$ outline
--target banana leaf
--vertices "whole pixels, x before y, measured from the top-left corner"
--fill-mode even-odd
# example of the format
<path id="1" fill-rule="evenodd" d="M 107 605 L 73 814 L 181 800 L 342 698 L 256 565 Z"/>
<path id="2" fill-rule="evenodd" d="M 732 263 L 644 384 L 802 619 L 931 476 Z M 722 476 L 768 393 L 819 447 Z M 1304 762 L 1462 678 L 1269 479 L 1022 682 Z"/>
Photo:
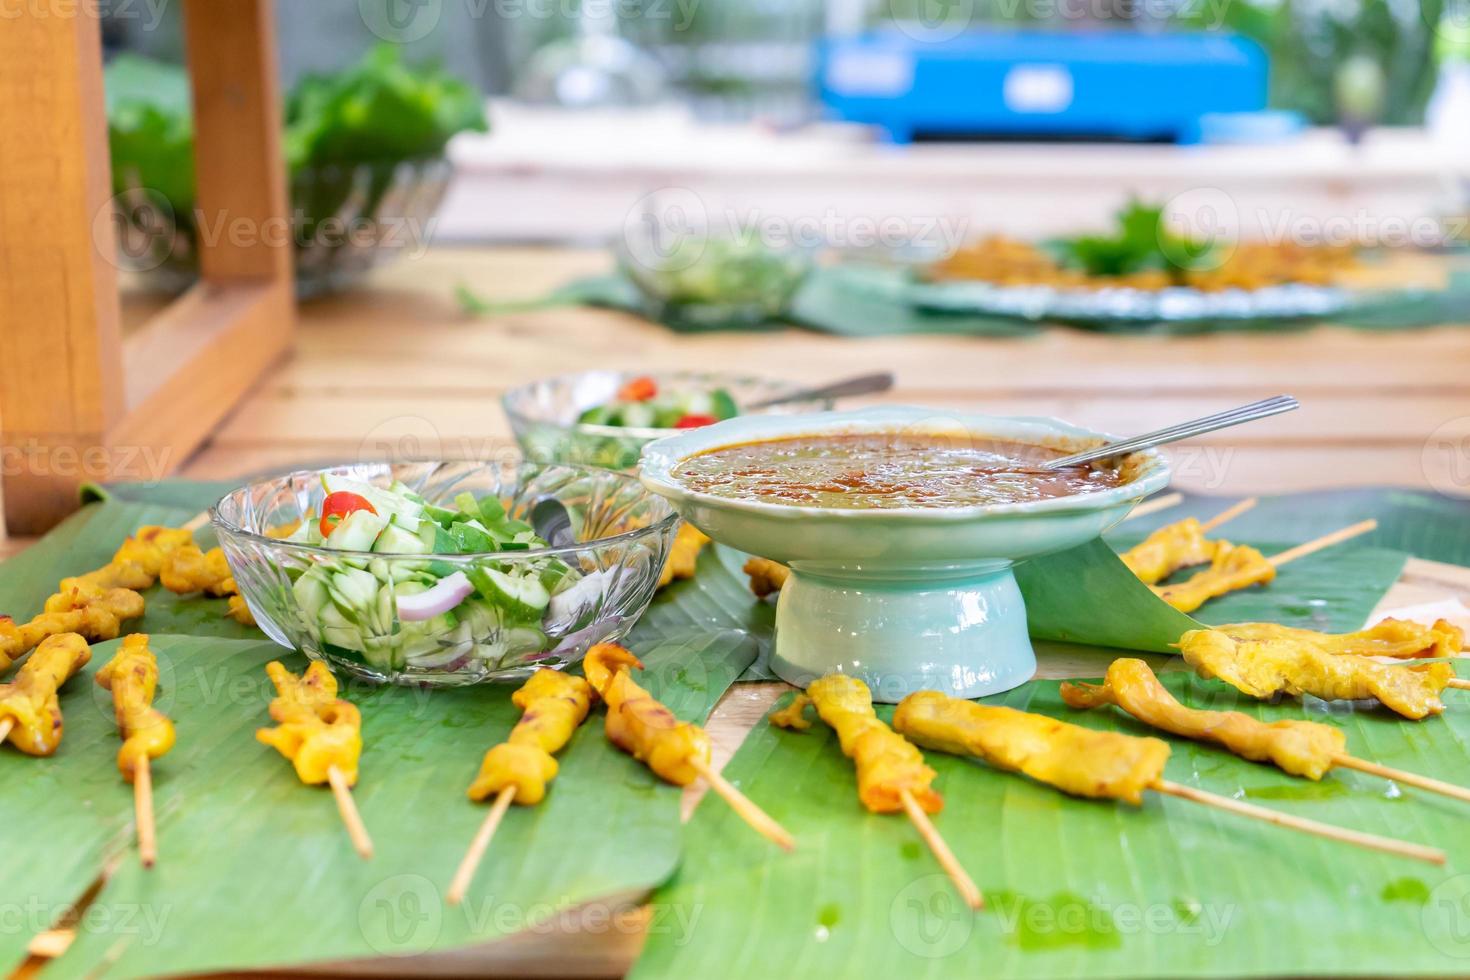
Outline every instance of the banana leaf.
<path id="1" fill-rule="evenodd" d="M 741 569 L 748 556 L 736 550 L 712 543 L 699 556 L 693 579 L 674 582 L 659 591 L 638 624 L 634 637 L 654 639 L 698 629 L 740 630 L 758 644 L 759 655 L 739 680 L 746 681 L 776 679 L 767 665 L 771 639 L 774 633 L 774 602 L 759 602 L 750 591 L 747 577 Z"/>
<path id="2" fill-rule="evenodd" d="M 1207 624 L 1265 621 L 1329 631 L 1357 630 L 1401 574 L 1407 555 L 1389 549 L 1342 545 L 1286 564 L 1271 584 L 1244 590 L 1210 601 L 1193 616 L 1182 613 L 1161 600 L 1122 563 L 1114 549 L 1132 542 L 1122 538 L 1114 546 L 1099 539 L 1074 549 L 1021 563 L 1016 569 L 1016 577 L 1026 601 L 1029 631 L 1034 638 L 1107 647 L 1168 653 L 1183 632 Z M 1267 555 L 1285 550 L 1289 545 L 1251 541 Z"/>
<path id="3" fill-rule="evenodd" d="M 1400 488 L 1362 488 L 1262 497 L 1257 506 L 1228 524 L 1220 533 L 1235 539 L 1251 541 L 1298 541 L 1311 539 L 1368 518 L 1378 520 L 1377 530 L 1354 540 L 1354 544 L 1402 550 L 1424 559 L 1470 566 L 1470 500 Z M 1191 515 L 1204 520 L 1227 508 L 1235 499 L 1189 494 L 1182 504 L 1120 525 L 1116 538 L 1145 533 L 1165 524 Z"/>
<path id="4" fill-rule="evenodd" d="M 46 598 L 55 591 L 62 577 L 80 574 L 107 563 L 122 541 L 143 524 L 183 525 L 197 512 L 193 509 L 113 500 L 84 506 L 26 551 L 0 564 L 0 612 L 22 621 L 40 612 Z M 257 640 L 263 635 L 258 628 L 242 625 L 225 616 L 227 600 L 199 595 L 179 596 L 158 585 L 145 591 L 146 615 L 125 625 L 130 632 L 173 633 Z M 210 528 L 195 533 L 201 547 L 212 547 L 215 542 Z"/>
<path id="5" fill-rule="evenodd" d="M 1346 770 L 1311 783 L 1192 742 L 1174 741 L 1167 778 L 1309 818 L 1444 847 L 1450 860 L 1444 869 L 1312 837 L 1149 792 L 1143 807 L 1071 798 L 1023 778 L 955 757 L 926 752 L 947 806 L 934 822 L 987 896 L 987 909 L 970 914 L 904 817 L 867 814 L 857 803 L 852 765 L 823 724 L 795 734 L 762 723 L 751 734 L 724 772 L 797 836 L 796 853 L 762 853 L 738 836 L 722 809 L 701 807 L 686 827 L 687 857 L 678 874 L 652 898 L 668 928 L 649 937 L 633 977 L 842 976 L 989 977 L 1463 974 L 1470 951 L 1470 843 L 1463 831 L 1468 806 Z M 1354 705 L 1244 703 L 1221 684 L 1175 673 L 1164 683 L 1188 704 L 1242 710 L 1268 720 L 1308 717 L 1344 728 L 1351 750 L 1365 758 L 1470 785 L 1470 694 L 1450 690 L 1444 717 L 1415 723 Z M 1054 682 L 1035 682 L 991 701 L 1072 720 L 1090 727 L 1144 735 L 1145 729 L 1117 711 L 1071 712 L 1060 702 Z"/>
<path id="6" fill-rule="evenodd" d="M 580 728 L 561 758 L 561 773 L 542 804 L 509 812 L 463 905 L 446 907 L 441 895 L 486 811 L 463 795 L 486 748 L 503 737 L 520 715 L 509 699 L 513 685 L 437 690 L 353 685 L 343 693 L 363 709 L 365 746 L 355 798 L 377 847 L 371 862 L 354 855 L 328 790 L 300 785 L 286 760 L 253 739 L 272 693 L 262 667 L 277 657 L 299 671 L 306 661 L 272 644 L 180 636 L 155 636 L 162 674 L 160 706 L 175 719 L 179 735 L 177 747 L 154 766 L 160 863 L 145 872 L 130 853 L 131 795 L 114 768 L 116 734 L 104 699 L 96 698 L 90 676 L 77 678 L 64 696 L 69 728 L 60 753 L 48 760 L 0 754 L 0 821 L 13 830 L 26 828 L 25 845 L 0 851 L 0 874 L 9 895 L 20 894 L 51 910 L 78 897 L 109 854 L 120 862 L 82 921 L 77 941 L 47 972 L 59 976 L 130 976 L 223 970 L 440 951 L 535 928 L 586 902 L 600 903 L 609 917 L 672 873 L 679 857 L 679 788 L 664 784 L 604 738 L 601 713 Z M 749 638 L 737 632 L 705 633 L 644 647 L 644 683 L 684 719 L 700 720 L 755 654 Z M 0 962 L 14 961 L 31 933 L 0 929 Z M 97 645 L 88 675 L 109 658 L 116 641 Z"/>

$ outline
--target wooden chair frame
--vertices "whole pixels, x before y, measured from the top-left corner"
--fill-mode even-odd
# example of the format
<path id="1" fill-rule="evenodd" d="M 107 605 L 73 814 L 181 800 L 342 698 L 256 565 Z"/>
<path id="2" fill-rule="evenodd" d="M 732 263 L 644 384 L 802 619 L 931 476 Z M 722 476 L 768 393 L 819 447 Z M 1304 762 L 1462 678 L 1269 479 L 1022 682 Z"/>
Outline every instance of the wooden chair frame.
<path id="1" fill-rule="evenodd" d="M 258 378 L 289 348 L 293 327 L 292 254 L 280 138 L 281 127 L 272 0 L 183 0 L 185 35 L 193 96 L 199 219 L 244 230 L 199 243 L 201 279 L 194 287 L 137 330 L 121 330 L 116 243 L 102 73 L 100 29 L 95 4 L 77 3 L 6 19 L 0 33 L 0 283 L 0 486 L 8 532 L 38 534 L 76 508 L 78 485 L 98 479 L 157 479 L 182 463 Z"/>

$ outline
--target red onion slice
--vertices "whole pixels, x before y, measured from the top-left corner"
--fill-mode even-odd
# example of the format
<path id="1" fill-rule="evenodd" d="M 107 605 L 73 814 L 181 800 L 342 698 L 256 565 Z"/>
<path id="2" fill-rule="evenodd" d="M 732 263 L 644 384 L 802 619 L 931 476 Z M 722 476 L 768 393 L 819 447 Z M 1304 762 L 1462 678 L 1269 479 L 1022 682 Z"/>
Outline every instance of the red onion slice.
<path id="1" fill-rule="evenodd" d="M 420 621 L 430 619 L 454 608 L 474 592 L 474 586 L 462 572 L 456 572 L 439 581 L 435 586 L 423 592 L 398 597 L 396 602 L 399 619 L 405 621 Z"/>

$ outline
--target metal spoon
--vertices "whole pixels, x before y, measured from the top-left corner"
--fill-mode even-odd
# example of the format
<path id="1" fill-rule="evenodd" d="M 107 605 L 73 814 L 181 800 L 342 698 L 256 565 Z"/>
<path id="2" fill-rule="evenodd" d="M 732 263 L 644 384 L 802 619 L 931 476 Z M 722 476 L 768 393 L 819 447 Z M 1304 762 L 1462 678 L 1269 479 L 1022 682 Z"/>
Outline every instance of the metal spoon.
<path id="1" fill-rule="evenodd" d="M 893 372 L 882 372 L 850 378 L 816 387 L 806 388 L 778 396 L 748 403 L 743 406 L 745 410 L 761 409 L 798 401 L 831 399 L 884 392 L 892 388 L 895 380 Z"/>
<path id="2" fill-rule="evenodd" d="M 571 517 L 565 506 L 554 497 L 544 496 L 533 502 L 529 515 L 529 520 L 537 536 L 548 543 L 552 547 L 564 547 L 575 543 L 575 536 L 572 527 Z"/>
<path id="3" fill-rule="evenodd" d="M 1197 435 L 1264 418 L 1298 408 L 1300 403 L 1292 396 L 1280 395 L 1233 409 L 1124 440 L 1107 443 L 1098 447 L 1045 462 L 1040 466 L 1050 470 L 1113 457 L 1150 447 L 1186 439 Z"/>

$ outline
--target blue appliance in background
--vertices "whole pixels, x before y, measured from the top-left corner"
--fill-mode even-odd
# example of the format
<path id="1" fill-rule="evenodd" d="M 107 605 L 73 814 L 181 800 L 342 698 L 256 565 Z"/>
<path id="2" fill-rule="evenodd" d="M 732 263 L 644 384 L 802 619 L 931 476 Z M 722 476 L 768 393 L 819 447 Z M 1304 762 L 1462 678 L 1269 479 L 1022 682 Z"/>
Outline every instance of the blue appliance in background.
<path id="1" fill-rule="evenodd" d="M 1263 50 L 1250 39 L 1225 33 L 1003 30 L 967 32 L 946 40 L 923 40 L 894 27 L 880 32 L 822 41 L 817 64 L 820 98 L 834 118 L 879 126 L 897 143 L 920 137 L 960 138 L 981 137 L 1202 141 L 1214 120 L 1224 132 L 1240 133 L 1243 113 L 1258 113 L 1267 103 L 1268 62 Z"/>

